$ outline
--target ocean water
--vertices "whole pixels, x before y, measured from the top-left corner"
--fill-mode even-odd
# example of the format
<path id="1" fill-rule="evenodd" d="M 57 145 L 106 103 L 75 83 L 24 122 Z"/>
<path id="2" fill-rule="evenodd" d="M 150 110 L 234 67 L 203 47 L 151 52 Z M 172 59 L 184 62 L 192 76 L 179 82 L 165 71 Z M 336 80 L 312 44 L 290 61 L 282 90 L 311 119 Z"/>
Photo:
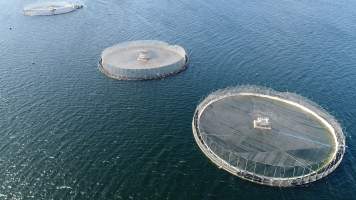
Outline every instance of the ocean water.
<path id="1" fill-rule="evenodd" d="M 261 1 L 253 0 L 193 0 L 87 0 L 83 9 L 68 14 L 48 17 L 27 17 L 22 15 L 22 7 L 34 1 L 16 0 L 9 1 L 1 0 L 0 5 L 0 199 L 217 199 L 279 199 L 294 200 L 305 199 L 322 200 L 356 199 L 356 122 L 356 2 L 352 0 L 272 0 Z M 346 135 L 347 150 L 340 166 L 328 177 L 303 187 L 291 188 L 273 188 L 249 183 L 218 169 L 200 152 L 193 138 L 191 124 L 194 110 L 203 97 L 217 89 L 243 84 L 263 85 L 281 91 L 293 91 L 314 101 L 334 115 L 341 123 Z M 189 53 L 190 61 L 188 69 L 178 75 L 160 80 L 148 81 L 118 81 L 107 78 L 99 72 L 97 66 L 101 51 L 105 48 L 119 42 L 139 39 L 157 39 L 184 46 Z"/>

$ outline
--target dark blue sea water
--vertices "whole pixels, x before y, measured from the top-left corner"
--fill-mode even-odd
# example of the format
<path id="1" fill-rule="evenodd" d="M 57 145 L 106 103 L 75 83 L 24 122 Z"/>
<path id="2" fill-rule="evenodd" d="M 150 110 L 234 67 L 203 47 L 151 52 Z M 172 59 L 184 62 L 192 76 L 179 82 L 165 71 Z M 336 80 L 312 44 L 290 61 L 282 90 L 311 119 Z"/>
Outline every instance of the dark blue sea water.
<path id="1" fill-rule="evenodd" d="M 34 1 L 16 0 L 0 0 L 0 199 L 184 199 L 246 199 L 327 200 L 356 199 L 356 0 L 198 0 L 86 0 L 85 8 L 69 14 L 47 17 L 27 17 L 22 15 L 23 6 Z M 214 90 L 242 84 L 262 85 L 281 91 L 293 91 L 320 104 L 338 119 L 344 128 L 348 147 L 342 164 L 328 177 L 304 187 L 292 188 L 272 188 L 249 183 L 218 169 L 199 150 L 192 136 L 191 122 L 194 110 L 202 98 Z M 183 45 L 189 52 L 190 60 L 189 68 L 176 76 L 154 81 L 118 81 L 107 78 L 99 72 L 97 65 L 102 49 L 119 42 L 138 39 L 155 39 Z"/>

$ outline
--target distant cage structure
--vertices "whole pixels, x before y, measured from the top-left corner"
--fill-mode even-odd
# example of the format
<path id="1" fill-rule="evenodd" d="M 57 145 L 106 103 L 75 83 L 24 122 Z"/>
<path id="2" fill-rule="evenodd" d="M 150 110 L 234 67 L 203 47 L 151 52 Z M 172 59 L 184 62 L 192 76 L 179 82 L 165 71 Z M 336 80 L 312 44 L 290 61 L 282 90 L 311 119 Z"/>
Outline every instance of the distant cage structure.
<path id="1" fill-rule="evenodd" d="M 335 170 L 340 163 L 345 152 L 345 138 L 341 127 L 337 120 L 322 108 L 313 102 L 296 94 L 287 92 L 280 92 L 267 88 L 248 85 L 246 86 L 234 87 L 216 91 L 207 96 L 197 107 L 193 119 L 192 124 L 193 136 L 201 151 L 216 165 L 220 168 L 225 170 L 232 174 L 249 181 L 264 185 L 280 187 L 286 187 L 302 185 L 318 180 L 326 176 Z M 206 135 L 201 132 L 205 131 L 200 129 L 200 118 L 205 109 L 212 103 L 228 97 L 232 97 L 241 93 L 247 93 L 265 95 L 279 98 L 296 103 L 314 112 L 329 123 L 334 130 L 334 136 L 336 144 L 333 156 L 329 158 L 327 163 L 315 165 L 306 165 L 302 167 L 288 166 L 282 167 L 265 165 L 263 166 L 259 163 L 239 156 L 225 146 L 208 139 Z M 259 116 L 253 123 L 253 127 L 263 131 L 270 130 L 273 126 L 267 117 Z M 258 170 L 263 173 L 254 173 Z"/>
<path id="2" fill-rule="evenodd" d="M 39 16 L 41 15 L 46 16 L 62 14 L 74 11 L 78 9 L 83 8 L 83 5 L 76 3 L 61 1 L 56 1 L 54 2 L 47 2 L 37 3 L 25 6 L 23 10 L 24 15 L 31 16 Z"/>
<path id="3" fill-rule="evenodd" d="M 158 79 L 177 74 L 178 73 L 186 69 L 188 62 L 188 57 L 184 48 L 178 45 L 172 45 L 162 41 L 152 40 L 138 40 L 136 41 L 130 41 L 117 44 L 111 47 L 109 47 L 103 50 L 99 64 L 99 70 L 107 76 L 114 79 L 121 80 L 143 80 Z"/>

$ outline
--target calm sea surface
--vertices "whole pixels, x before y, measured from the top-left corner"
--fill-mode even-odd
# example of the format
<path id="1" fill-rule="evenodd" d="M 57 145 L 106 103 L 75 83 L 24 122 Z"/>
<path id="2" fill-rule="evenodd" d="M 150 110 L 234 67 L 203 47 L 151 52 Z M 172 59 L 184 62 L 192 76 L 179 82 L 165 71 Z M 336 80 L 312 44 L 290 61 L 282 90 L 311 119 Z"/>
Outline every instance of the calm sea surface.
<path id="1" fill-rule="evenodd" d="M 356 0 L 194 0 L 87 0 L 83 9 L 68 14 L 48 17 L 27 17 L 22 15 L 23 6 L 34 1 L 14 0 L 0 0 L 0 199 L 184 199 L 247 199 L 326 200 L 356 199 L 356 6 Z M 342 164 L 328 177 L 304 187 L 292 188 L 272 188 L 249 183 L 218 169 L 201 153 L 194 141 L 191 128 L 191 121 L 195 108 L 202 98 L 214 90 L 242 84 L 251 84 L 267 86 L 282 91 L 293 91 L 320 104 L 338 119 L 344 128 L 348 147 Z M 155 39 L 180 44 L 189 51 L 190 61 L 189 68 L 176 76 L 154 81 L 118 81 L 107 78 L 99 72 L 97 65 L 102 49 L 119 42 L 139 39 Z"/>

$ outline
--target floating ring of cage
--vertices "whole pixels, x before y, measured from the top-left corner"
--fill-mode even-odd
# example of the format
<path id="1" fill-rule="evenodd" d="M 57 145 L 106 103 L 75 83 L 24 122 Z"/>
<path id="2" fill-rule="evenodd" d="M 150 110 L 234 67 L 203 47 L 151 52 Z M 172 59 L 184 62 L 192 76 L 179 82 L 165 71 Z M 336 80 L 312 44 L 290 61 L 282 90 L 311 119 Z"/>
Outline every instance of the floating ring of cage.
<path id="1" fill-rule="evenodd" d="M 337 120 L 316 104 L 296 94 L 284 92 L 278 92 L 270 89 L 253 86 L 242 86 L 218 91 L 211 94 L 200 103 L 195 112 L 192 124 L 194 138 L 202 152 L 217 166 L 241 178 L 264 185 L 284 187 L 304 184 L 318 180 L 328 175 L 341 163 L 345 150 L 345 137 Z"/>
<path id="2" fill-rule="evenodd" d="M 137 41 L 133 41 L 121 43 L 105 49 L 101 55 L 101 59 L 99 63 L 99 70 L 109 77 L 121 80 L 136 80 L 155 79 L 164 77 L 175 74 L 185 69 L 187 64 L 187 55 L 185 49 L 177 45 L 171 45 L 165 42 L 152 40 L 141 40 Z"/>

